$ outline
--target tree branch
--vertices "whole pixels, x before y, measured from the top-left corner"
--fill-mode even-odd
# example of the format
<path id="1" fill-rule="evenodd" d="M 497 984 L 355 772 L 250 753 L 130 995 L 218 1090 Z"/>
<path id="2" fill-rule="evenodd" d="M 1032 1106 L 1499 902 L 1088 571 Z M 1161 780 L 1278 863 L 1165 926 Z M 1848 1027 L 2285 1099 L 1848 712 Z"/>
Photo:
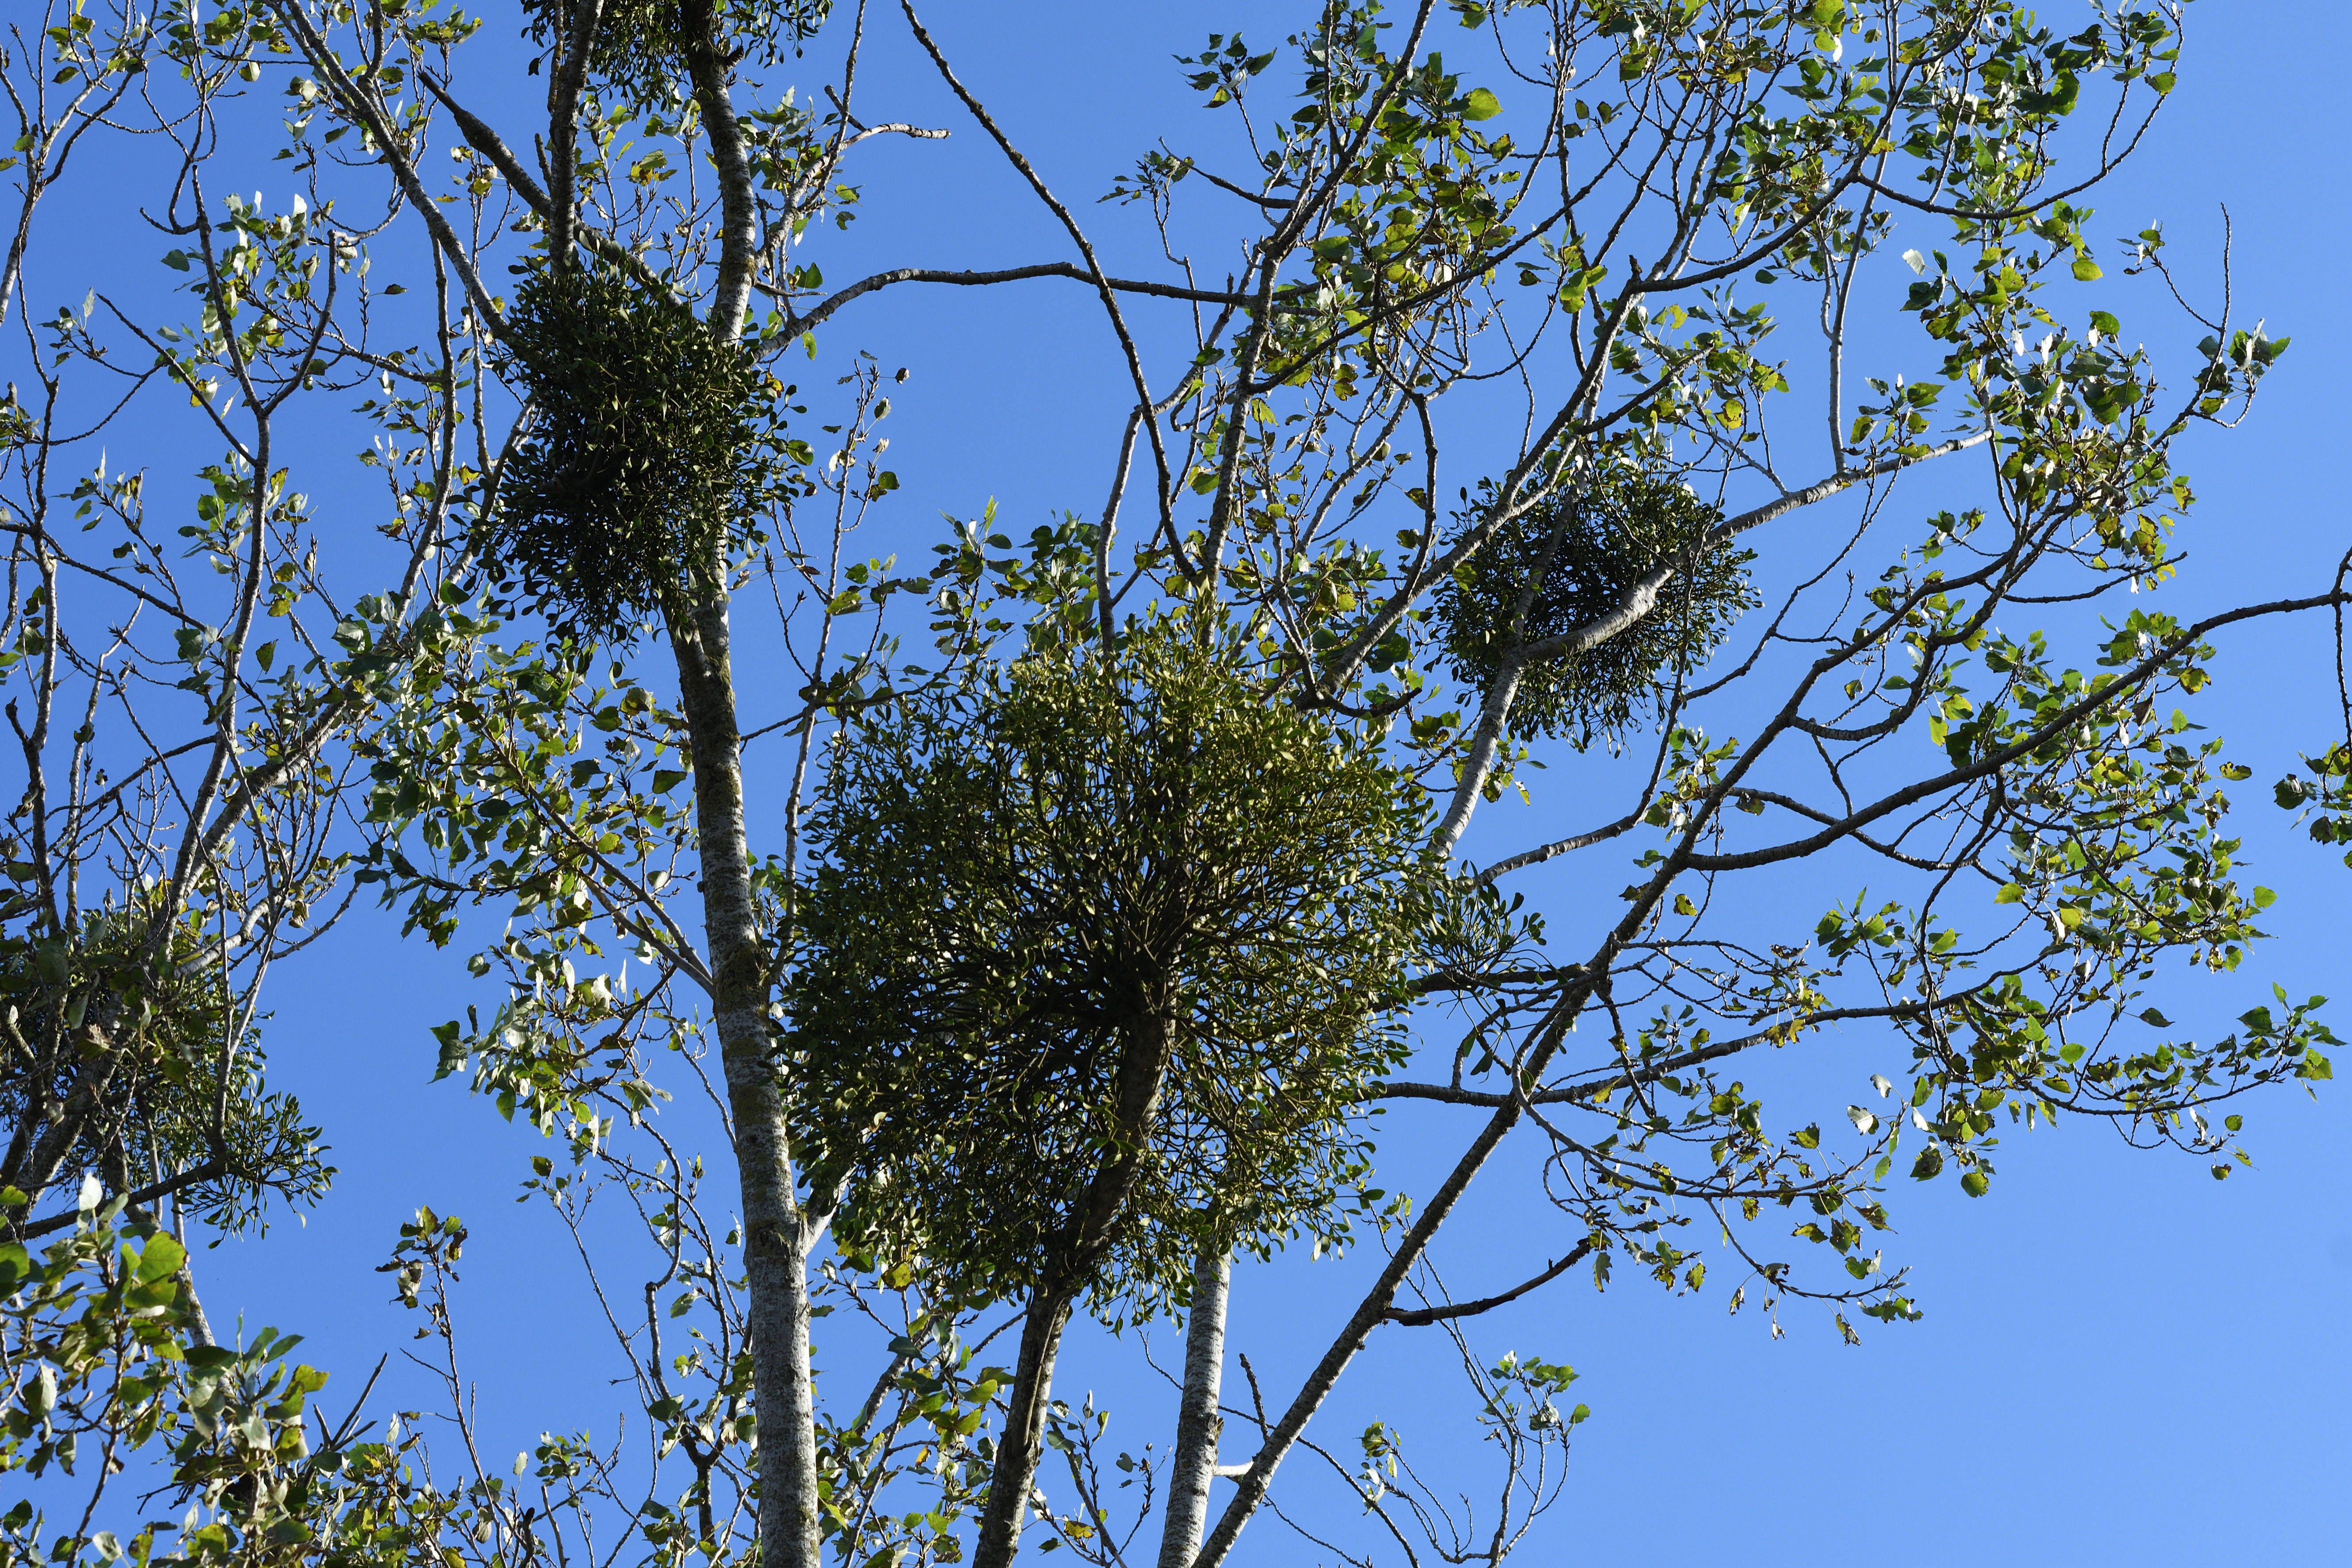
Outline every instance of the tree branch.
<path id="1" fill-rule="evenodd" d="M 806 315 L 789 315 L 785 330 L 792 334 L 814 329 L 842 307 L 868 293 L 901 282 L 923 282 L 971 287 L 1051 277 L 1092 283 L 1119 292 L 1228 306 L 1245 306 L 1253 303 L 1247 297 L 1170 284 L 1097 276 L 1074 263 L 1054 262 L 992 270 L 961 270 L 902 268 L 874 274 L 846 286 L 814 307 Z"/>
<path id="2" fill-rule="evenodd" d="M 119 1195 L 127 1208 L 146 1206 L 156 1199 L 227 1173 L 225 1163 L 215 1156 L 176 1174 Z M 78 1209 L 28 1223 L 17 1233 L 20 1239 L 27 1240 L 70 1227 L 79 1220 L 81 1211 Z"/>
<path id="3" fill-rule="evenodd" d="M 551 223 L 556 205 L 550 195 L 537 184 L 525 166 L 492 128 L 462 106 L 431 73 L 419 70 L 416 77 L 446 109 L 467 142 L 489 160 L 509 186 L 540 218 Z M 673 285 L 613 237 L 580 221 L 574 214 L 573 238 L 601 258 L 617 266 L 646 288 L 677 298 Z"/>
<path id="4" fill-rule="evenodd" d="M 503 341 L 503 320 L 452 226 L 429 194 L 374 100 L 361 89 L 310 22 L 297 0 L 268 0 L 272 9 L 296 36 L 307 62 L 326 79 L 345 116 L 358 122 L 375 145 L 379 157 L 392 171 L 397 184 L 457 274 L 478 320 L 491 336 Z"/>
<path id="5" fill-rule="evenodd" d="M 1540 1274 L 1507 1291 L 1469 1302 L 1408 1310 L 1390 1308 L 1385 1321 L 1403 1326 L 1428 1326 L 1440 1321 L 1477 1315 L 1499 1308 L 1551 1281 L 1588 1256 L 1593 1248 L 1591 1240 L 1582 1241 Z"/>
<path id="6" fill-rule="evenodd" d="M 2185 629 L 2115 679 L 2059 711 L 2051 720 L 1978 762 L 1919 782 L 1892 793 L 1807 837 L 1763 849 L 1724 855 L 1692 855 L 1671 868 L 1706 872 L 1745 869 L 1811 855 L 1900 808 L 1996 773 L 2137 686 L 2168 660 L 2215 629 L 2242 620 L 2352 603 L 2352 592 L 2339 589 L 2320 595 L 2244 606 L 2213 616 Z"/>

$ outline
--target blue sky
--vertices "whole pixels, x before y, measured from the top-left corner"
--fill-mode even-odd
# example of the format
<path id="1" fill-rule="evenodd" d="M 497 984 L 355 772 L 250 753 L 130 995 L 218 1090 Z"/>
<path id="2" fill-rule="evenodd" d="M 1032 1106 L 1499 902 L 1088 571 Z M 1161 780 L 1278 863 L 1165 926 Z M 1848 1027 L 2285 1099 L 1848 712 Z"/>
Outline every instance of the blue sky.
<path id="1" fill-rule="evenodd" d="M 1756 1311 L 1727 1318 L 1720 1291 L 1675 1301 L 1628 1278 L 1604 1294 L 1568 1281 L 1479 1323 L 1478 1343 L 1573 1363 L 1594 1417 L 1580 1430 L 1564 1502 L 1530 1550 L 1540 1562 L 1911 1563 L 2336 1560 L 2352 1523 L 2346 1292 L 2352 1288 L 2352 1109 L 2341 1089 L 2265 1095 L 2249 1115 L 2254 1169 L 2218 1184 L 2189 1157 L 2131 1152 L 2095 1128 L 2010 1137 L 1993 1193 L 1971 1202 L 1948 1183 L 1903 1198 L 1897 1242 L 1927 1316 L 1842 1346 L 1824 1316 L 1792 1308 L 1775 1341 Z M 387 921 L 362 912 L 274 982 L 273 1065 L 327 1125 L 343 1174 L 317 1213 L 199 1260 L 210 1311 L 307 1333 L 336 1407 L 409 1328 L 373 1268 L 416 1203 L 465 1214 L 476 1235 L 460 1310 L 498 1450 L 522 1447 L 541 1427 L 606 1423 L 616 1405 L 561 1236 L 540 1211 L 510 1201 L 537 1143 L 450 1083 L 432 1087 L 429 1026 L 478 1000 L 455 956 L 397 942 Z M 2178 255 L 2213 254 L 2229 208 L 2239 312 L 2295 340 L 2243 430 L 2197 436 L 2183 458 L 2202 500 L 2184 537 L 2200 605 L 2313 590 L 2346 542 L 2338 471 L 2351 344 L 2341 62 L 2352 53 L 2352 14 L 2335 5 L 2196 5 L 2179 91 L 2134 164 L 2094 197 L 2102 237 L 2164 220 Z M 901 292 L 839 332 L 914 372 L 891 424 L 910 542 L 940 510 L 970 516 L 988 496 L 1023 530 L 1055 509 L 1099 505 L 1120 393 L 1108 341 L 1053 280 L 992 295 Z M 1199 113 L 1167 56 L 1254 14 L 1245 6 L 940 6 L 928 19 L 1035 163 L 1069 194 L 1089 199 L 1159 134 Z M 2255 773 L 2239 804 L 2254 878 L 2280 890 L 2272 942 L 2233 980 L 2159 990 L 2166 1011 L 2209 1026 L 2264 998 L 2269 983 L 2351 998 L 2352 871 L 2288 833 L 2266 784 L 2325 737 L 2331 670 L 2322 626 L 2262 629 L 2224 647 L 2212 721 Z M 958 127 L 950 145 L 889 143 L 865 171 L 870 202 L 849 247 L 859 260 L 984 266 L 1061 256 L 1055 235 L 884 26 L 866 64 L 869 111 Z M 1240 1270 L 1234 1333 L 1274 1386 L 1351 1304 L 1361 1258 Z M 1436 1449 L 1463 1429 L 1425 1347 L 1375 1342 L 1324 1427 L 1340 1440 L 1378 1416 Z M 1448 1255 L 1448 1281 L 1466 1295 L 1506 1281 L 1480 1261 L 1540 1222 L 1507 1160 L 1483 1181 Z M 1138 1441 L 1164 1430 L 1165 1394 L 1124 1345 L 1092 1336 L 1074 1345 L 1060 1391 L 1095 1387 Z M 1384 1140 L 1405 1177 L 1465 1132 L 1400 1114 Z M 1112 251 L 1146 265 L 1140 225 L 1079 201 Z M 1265 1520 L 1245 1538 L 1252 1563 L 1312 1561 Z M 1872 1043 L 1858 1037 L 1834 1071 L 1867 1074 Z M 1528 834 L 1503 806 L 1486 830 Z"/>

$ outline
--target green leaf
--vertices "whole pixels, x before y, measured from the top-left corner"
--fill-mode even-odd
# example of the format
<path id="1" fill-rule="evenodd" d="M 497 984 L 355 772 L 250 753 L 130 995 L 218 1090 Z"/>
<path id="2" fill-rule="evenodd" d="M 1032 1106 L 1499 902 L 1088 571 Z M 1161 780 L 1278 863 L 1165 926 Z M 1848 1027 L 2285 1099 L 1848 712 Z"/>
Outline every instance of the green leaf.
<path id="1" fill-rule="evenodd" d="M 1962 1175 L 1960 1183 L 1963 1191 L 1971 1197 L 1982 1196 L 1989 1188 L 1989 1179 L 1981 1170 L 1969 1170 Z"/>
<path id="2" fill-rule="evenodd" d="M 2073 266 L 2073 275 L 2077 280 L 2089 281 L 2097 279 L 2103 276 L 2102 270 L 2095 260 L 2085 255 L 2076 259 Z"/>
<path id="3" fill-rule="evenodd" d="M 1461 116 L 1466 121 L 1478 121 L 1492 118 L 1500 112 L 1501 105 L 1496 95 L 1487 89 L 1478 88 L 1472 90 L 1462 102 Z"/>
<path id="4" fill-rule="evenodd" d="M 152 1283 L 173 1273 L 181 1267 L 185 1258 L 184 1248 L 171 1236 L 159 1234 L 150 1238 L 142 1249 L 134 1278 L 139 1284 Z"/>
<path id="5" fill-rule="evenodd" d="M 432 1027 L 431 1032 L 439 1046 L 434 1082 L 449 1076 L 464 1067 L 468 1054 L 462 1040 L 459 1024 L 454 1019 Z"/>
<path id="6" fill-rule="evenodd" d="M 1924 1181 L 1930 1180 L 1939 1174 L 1943 1165 L 1943 1157 L 1939 1149 L 1930 1146 L 1921 1152 L 1910 1173 L 1913 1179 Z"/>

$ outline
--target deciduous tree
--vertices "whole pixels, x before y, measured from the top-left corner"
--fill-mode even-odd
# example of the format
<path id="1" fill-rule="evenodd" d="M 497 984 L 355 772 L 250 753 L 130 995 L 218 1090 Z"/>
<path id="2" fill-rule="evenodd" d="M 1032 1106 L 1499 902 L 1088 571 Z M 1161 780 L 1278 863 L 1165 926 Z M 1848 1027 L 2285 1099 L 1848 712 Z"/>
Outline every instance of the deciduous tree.
<path id="1" fill-rule="evenodd" d="M 1300 7 L 1277 45 L 1223 30 L 1181 62 L 1217 113 L 1173 127 L 1125 175 L 1066 167 L 1007 128 L 1032 79 L 987 80 L 958 63 L 969 22 L 901 3 L 542 1 L 488 21 L 404 0 L 124 14 L 116 40 L 78 13 L 11 57 L 22 104 L 44 79 L 88 96 L 63 116 L 27 109 L 26 210 L 135 79 L 183 149 L 165 266 L 189 272 L 201 319 L 168 335 L 135 311 L 68 311 L 39 347 L 100 374 L 186 388 L 229 455 L 207 473 L 193 548 L 221 565 L 228 610 L 184 600 L 145 538 L 138 480 L 100 474 L 77 499 L 130 542 L 118 565 L 81 561 L 45 507 L 58 416 L 11 400 L 23 552 L 9 677 L 121 704 L 143 750 L 115 776 L 156 782 L 93 925 L 47 894 L 11 910 L 89 957 L 18 1013 L 55 1040 L 126 994 L 115 946 L 152 972 L 182 942 L 213 941 L 211 966 L 158 996 L 152 1055 L 351 873 L 438 944 L 465 934 L 482 999 L 441 1027 L 441 1067 L 562 1141 L 529 1184 L 583 1239 L 626 1374 L 660 1436 L 650 1478 L 567 1439 L 539 1466 L 580 1529 L 614 1512 L 654 1557 L 1003 1563 L 1024 1531 L 1112 1564 L 1169 1498 L 1162 1568 L 1216 1568 L 1267 1506 L 1358 1354 L 1381 1331 L 1454 1335 L 1503 1473 L 1474 1519 L 1419 1481 L 1402 1437 L 1365 1436 L 1351 1517 L 1454 1561 L 1499 1561 L 1557 1494 L 1571 1372 L 1476 1352 L 1468 1334 L 1575 1268 L 1894 1321 L 1916 1315 L 1878 1240 L 1895 1193 L 1926 1183 L 1986 1193 L 2005 1125 L 2104 1121 L 2134 1142 L 2179 1145 L 2218 1173 L 2243 1152 L 2226 1101 L 2268 1084 L 2326 1079 L 2315 1001 L 2245 1010 L 2224 1036 L 2179 1028 L 2145 990 L 2168 965 L 2216 975 L 2218 994 L 2271 899 L 2237 874 L 2227 785 L 2250 774 L 2191 726 L 2219 640 L 2254 619 L 2341 610 L 2334 568 L 2268 602 L 2180 611 L 2177 446 L 2236 420 L 2285 344 L 2210 305 L 2167 262 L 2166 235 L 2102 241 L 2088 194 L 2129 155 L 2173 91 L 2179 9 L 2126 3 L 2057 22 L 2005 0 L 1555 0 Z M 1412 780 L 1427 826 L 1401 844 L 1403 815 L 1329 836 L 1349 889 L 1426 886 L 1411 951 L 1413 1064 L 1279 1068 L 1245 1120 L 1340 1145 L 1416 1104 L 1424 1137 L 1458 1113 L 1458 1154 L 1409 1208 L 1381 1211 L 1382 1263 L 1296 1389 L 1222 1394 L 1229 1250 L 1251 1227 L 1138 1205 L 1170 1247 L 1031 1254 L 984 1276 L 1014 1319 L 1057 1329 L 1085 1290 L 1165 1290 L 1190 1314 L 1172 1457 L 1114 1520 L 1105 1417 L 1044 1399 L 1048 1334 L 1013 1371 L 981 1364 L 971 1265 L 1015 1236 L 961 1234 L 1013 1199 L 990 1141 L 1066 1124 L 1082 1179 L 1150 1186 L 1109 1070 L 1067 1080 L 1111 1097 L 978 1104 L 992 1054 L 1035 1046 L 1022 989 L 1070 911 L 1153 876 L 1234 869 L 1201 844 L 1105 840 L 1003 787 L 1017 768 L 1076 747 L 1071 782 L 1147 782 L 1190 719 L 1076 699 L 1179 604 L 1244 628 L 1218 701 L 1257 704 L 1241 730 L 1305 738 Z M 862 555 L 906 376 L 861 351 L 861 331 L 916 290 L 1020 290 L 1065 338 L 1091 330 L 1120 368 L 1095 504 L 1017 542 L 978 497 L 926 569 Z M 437 1492 L 339 1436 L 320 1458 L 237 1461 L 196 1446 L 222 1552 L 363 1538 L 510 1563 L 546 1550 L 556 1513 L 480 1474 Z M 69 1240 L 9 1265 L 37 1325 L 72 1290 L 100 1302 L 131 1396 L 112 1422 L 136 1438 L 148 1399 L 215 1400 L 216 1386 L 143 1380 L 186 1335 L 109 1151 L 194 1149 L 125 1139 L 160 1067 L 104 1046 L 125 1075 L 94 1084 Z M 308 511 L 278 478 L 271 420 L 365 367 L 393 482 L 385 527 L 403 553 L 326 634 L 256 629 L 306 595 L 339 605 L 302 547 Z M 1001 157 L 1041 237 L 1034 259 L 940 253 L 824 279 L 870 142 L 954 136 Z M 1499 1288 L 1449 1299 L 1434 1268 L 1466 1193 L 1507 1140 L 1543 1152 L 1528 1258 L 1478 1258 Z M 1170 1106 L 1286 1037 L 1252 1021 L 1277 997 L 1217 963 L 1157 1016 L 1190 1025 L 1201 1058 L 1163 1074 Z M 37 891 L 128 800 L 23 724 Z M 205 157 L 231 155 L 239 82 L 283 85 L 289 163 L 310 183 L 299 207 L 207 199 Z M 86 577 L 173 624 L 179 684 L 110 682 L 62 580 Z M 1790 1112 L 1773 1065 L 1811 1056 L 1834 1026 L 1890 1053 L 1869 1088 Z M 942 894 L 997 899 L 1020 963 L 965 975 L 971 928 L 918 974 Z M 811 1319 L 823 1310 L 877 1330 L 857 1397 L 817 1398 Z M 442 1285 L 462 1226 L 425 1214 L 394 1268 L 451 1352 Z M 960 117 L 914 123 L 915 87 L 860 68 L 883 28 Z M 42 1329 L 11 1340 L 19 1388 L 92 1376 Z M 586 1244 L 583 1206 L 604 1191 L 645 1216 L 645 1252 Z M 240 1035 L 194 1067 L 276 1127 Z M 2327 751 L 2279 802 L 2334 821 L 2347 752 Z M 166 689 L 202 708 L 204 740 L 173 751 L 142 720 Z M 698 1114 L 730 1169 L 733 1222 L 708 1219 Z M 1036 728 L 950 758 L 945 738 L 978 714 Z M 383 348 L 359 330 L 412 308 L 427 348 Z M 76 1104 L 54 1061 L 27 1071 L 23 1105 Z M 190 1182 L 300 1184 L 299 1158 Z M 518 26 L 538 54 L 509 69 L 478 35 Z M 1482 804 L 1522 792 L 1534 806 L 1472 832 Z M 1068 1476 L 1033 1489 L 1037 1435 Z M 1013 875 L 1023 854 L 1070 858 L 1049 878 Z M 1240 1463 L 1219 1450 L 1222 1424 L 1254 1428 Z"/>

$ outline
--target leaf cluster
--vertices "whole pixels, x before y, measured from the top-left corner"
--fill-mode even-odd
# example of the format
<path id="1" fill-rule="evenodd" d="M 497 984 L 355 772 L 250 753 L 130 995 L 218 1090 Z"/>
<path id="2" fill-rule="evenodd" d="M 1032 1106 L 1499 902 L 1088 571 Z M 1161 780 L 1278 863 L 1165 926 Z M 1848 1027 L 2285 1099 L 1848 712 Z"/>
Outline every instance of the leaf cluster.
<path id="1" fill-rule="evenodd" d="M 108 1182 L 132 1184 L 207 1165 L 218 1173 L 182 1190 L 178 1200 L 208 1224 L 233 1234 L 261 1224 L 269 1193 L 304 1204 L 322 1197 L 335 1172 L 322 1161 L 325 1146 L 293 1095 L 268 1090 L 254 1020 L 198 929 L 184 921 L 151 946 L 144 911 L 119 906 L 89 912 L 70 936 L 0 932 L 0 1010 L 9 1047 L 0 1076 L 0 1115 L 12 1126 L 42 1126 L 82 1088 L 94 1058 L 112 1056 L 111 1114 L 86 1121 L 60 1158 L 62 1169 L 108 1173 Z"/>
<path id="2" fill-rule="evenodd" d="M 315 1400 L 329 1375 L 290 1358 L 303 1340 L 264 1326 L 235 1348 L 212 1342 L 186 1283 L 184 1248 L 169 1233 L 125 1222 L 121 1196 L 99 1205 L 95 1184 L 87 1189 L 73 1230 L 35 1255 L 17 1243 L 0 1244 L 0 1384 L 12 1393 L 0 1425 L 0 1474 L 82 1476 L 94 1491 L 91 1509 L 58 1533 L 40 1504 L 58 1490 L 53 1478 L 0 1515 L 0 1561 L 99 1564 L 123 1563 L 224 1568 L 236 1564 L 323 1562 L 383 1568 L 422 1561 L 462 1562 L 452 1542 L 472 1544 L 501 1487 L 498 1478 L 440 1490 L 423 1468 L 418 1439 L 394 1419 L 386 1442 L 358 1441 L 359 1408 L 337 1425 Z M 127 1540 L 89 1523 L 109 1482 L 142 1449 L 154 1457 L 160 1489 L 139 1500 L 145 1521 Z M 14 1190 L 0 1193 L 0 1205 L 23 1202 Z M 168 1498 L 176 1520 L 151 1504 Z M 563 1439 L 544 1439 L 541 1456 Z"/>
<path id="3" fill-rule="evenodd" d="M 676 86 L 687 74 L 686 52 L 693 45 L 692 30 L 706 17 L 715 41 L 725 40 L 733 54 L 754 54 L 771 63 L 786 46 L 796 47 L 821 30 L 831 12 L 830 0 L 709 0 L 705 5 L 682 5 L 677 0 L 603 0 L 589 56 L 589 72 L 638 105 L 659 104 L 682 96 Z M 578 0 L 525 0 L 526 35 L 537 44 L 561 46 L 572 29 Z"/>

